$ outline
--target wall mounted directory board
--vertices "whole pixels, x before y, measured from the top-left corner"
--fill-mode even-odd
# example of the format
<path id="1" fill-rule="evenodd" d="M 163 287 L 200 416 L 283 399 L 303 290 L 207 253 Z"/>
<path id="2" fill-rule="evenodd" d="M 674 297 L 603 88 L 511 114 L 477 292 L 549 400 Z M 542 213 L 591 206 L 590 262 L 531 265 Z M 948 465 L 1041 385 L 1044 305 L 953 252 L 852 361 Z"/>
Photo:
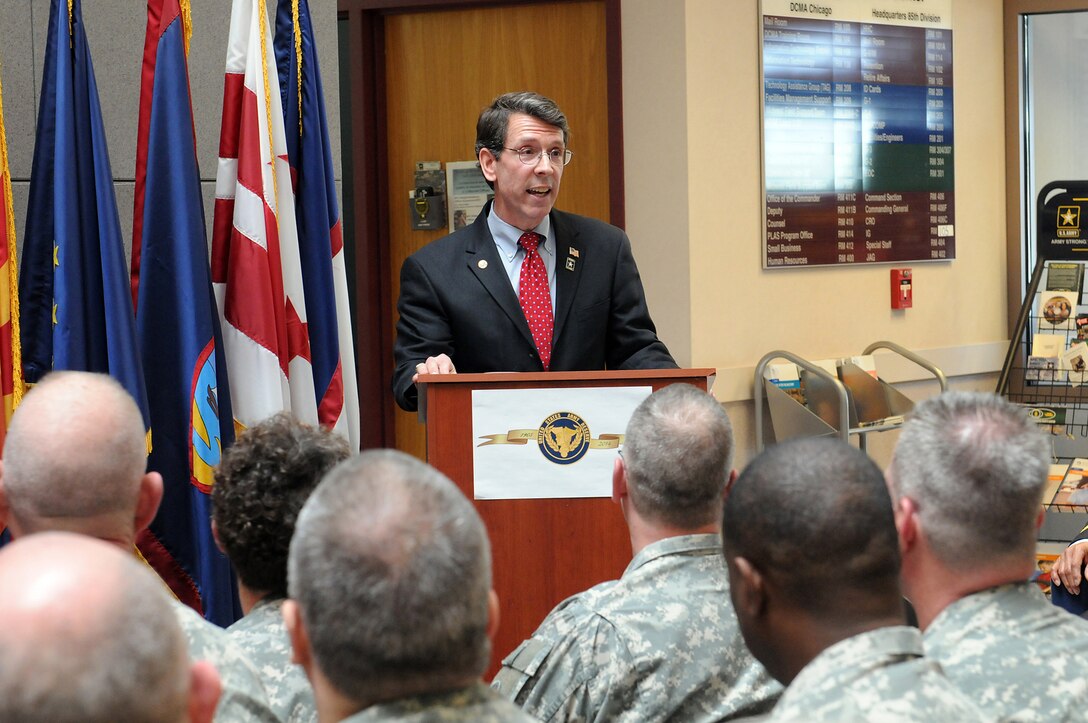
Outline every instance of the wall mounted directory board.
<path id="1" fill-rule="evenodd" d="M 955 259 L 953 96 L 951 0 L 761 0 L 761 64 L 763 91 L 764 268 Z"/>

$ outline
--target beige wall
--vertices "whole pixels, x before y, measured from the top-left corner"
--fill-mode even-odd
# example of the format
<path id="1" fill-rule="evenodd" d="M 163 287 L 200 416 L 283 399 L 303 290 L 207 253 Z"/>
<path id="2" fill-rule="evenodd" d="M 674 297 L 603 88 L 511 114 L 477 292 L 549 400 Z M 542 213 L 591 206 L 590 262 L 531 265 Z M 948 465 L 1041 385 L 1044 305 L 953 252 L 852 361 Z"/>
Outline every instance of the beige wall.
<path id="1" fill-rule="evenodd" d="M 751 387 L 753 367 L 766 352 L 784 348 L 810 360 L 856 354 L 872 341 L 888 339 L 918 351 L 943 368 L 956 387 L 992 390 L 1006 345 L 1004 130 L 1002 7 L 1001 0 L 953 0 L 955 87 L 957 260 L 948 263 L 914 263 L 914 309 L 893 312 L 889 307 L 889 265 L 766 271 L 761 268 L 759 3 L 754 0 L 622 0 L 627 224 L 660 333 L 681 364 L 719 369 L 715 390 L 738 428 L 738 464 L 753 456 Z M 879 372 L 916 399 L 933 394 L 935 384 L 910 381 L 920 377 L 911 366 L 878 359 Z M 894 435 L 880 435 L 869 448 L 879 462 L 885 462 Z"/>

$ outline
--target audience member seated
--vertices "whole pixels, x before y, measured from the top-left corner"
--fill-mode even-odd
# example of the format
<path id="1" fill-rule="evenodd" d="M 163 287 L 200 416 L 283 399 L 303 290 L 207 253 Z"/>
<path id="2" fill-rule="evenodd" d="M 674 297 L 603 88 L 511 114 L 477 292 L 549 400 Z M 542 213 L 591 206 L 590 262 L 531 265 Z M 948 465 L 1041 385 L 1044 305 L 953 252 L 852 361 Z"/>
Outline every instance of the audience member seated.
<path id="1" fill-rule="evenodd" d="M 949 678 L 991 716 L 1001 720 L 1082 721 L 1088 716 L 1088 679 L 1080 674 L 1088 647 L 1088 622 L 1050 605 L 1030 579 L 1035 567 L 1036 535 L 1044 517 L 1041 500 L 1050 461 L 1050 443 L 1022 409 L 993 394 L 947 393 L 921 403 L 905 423 L 887 475 L 903 557 L 902 579 L 905 592 L 917 611 L 928 655 L 941 664 Z M 1047 694 L 1057 684 L 1060 695 Z"/>
<path id="2" fill-rule="evenodd" d="M 261 676 L 272 709 L 280 719 L 291 723 L 317 720 L 312 691 L 303 669 L 292 662 L 290 645 L 280 609 L 287 594 L 287 560 L 289 545 L 299 511 L 326 471 L 351 454 L 346 440 L 321 428 L 304 425 L 283 412 L 246 430 L 222 457 L 212 490 L 213 527 L 216 539 L 235 567 L 244 617 L 231 626 L 228 631 L 253 662 Z"/>
<path id="3" fill-rule="evenodd" d="M 314 689 L 319 721 L 466 721 L 523 723 L 532 720 L 519 709 L 495 695 L 479 680 L 490 659 L 490 636 L 497 627 L 498 601 L 491 587 L 490 547 L 483 524 L 472 505 L 449 480 L 428 465 L 397 451 L 368 451 L 337 466 L 324 478 L 299 515 L 289 554 L 289 599 L 282 606 L 296 661 L 304 667 Z"/>
<path id="4" fill-rule="evenodd" d="M 819 438 L 787 441 L 767 449 L 744 470 L 726 497 L 722 527 L 732 598 L 748 648 L 787 687 L 768 719 L 772 721 L 986 721 L 981 711 L 944 677 L 937 662 L 924 658 L 920 631 L 907 625 L 898 583 L 900 559 L 888 491 L 880 470 L 861 452 L 837 439 Z"/>
<path id="5" fill-rule="evenodd" d="M 0 496 L 0 524 L 7 523 L 14 539 L 37 532 L 67 531 L 98 538 L 131 553 L 135 548 L 135 537 L 152 522 L 163 496 L 163 479 L 157 472 L 146 472 L 146 441 L 142 415 L 132 398 L 116 381 L 105 375 L 82 372 L 52 372 L 29 391 L 14 414 L 4 443 Z M 268 707 L 267 696 L 252 664 L 224 631 L 174 599 L 172 607 L 187 638 L 190 659 L 210 661 L 220 673 L 223 689 L 215 719 L 229 723 L 278 720 Z"/>
<path id="6" fill-rule="evenodd" d="M 4 547 L 0 555 L 0 721 L 47 721 L 51 723 L 170 723 L 211 721 L 219 691 L 218 675 L 208 662 L 188 664 L 185 640 L 161 584 L 148 569 L 107 543 L 68 533 L 42 533 Z"/>
<path id="7" fill-rule="evenodd" d="M 614 463 L 613 494 L 628 524 L 634 557 L 620 580 L 603 583 L 559 603 L 532 635 L 505 659 L 492 687 L 543 721 L 715 721 L 768 711 L 782 689 L 745 648 L 729 598 L 729 585 L 720 554 L 720 512 L 726 485 L 732 478 L 733 439 L 730 421 L 716 399 L 690 385 L 677 384 L 655 392 L 637 407 L 627 426 L 621 457 Z"/>
<path id="8" fill-rule="evenodd" d="M 1082 586 L 1085 569 L 1085 563 L 1088 557 L 1088 527 L 1087 525 L 1062 553 L 1051 569 L 1051 599 L 1054 604 L 1068 611 L 1088 618 L 1088 586 Z"/>

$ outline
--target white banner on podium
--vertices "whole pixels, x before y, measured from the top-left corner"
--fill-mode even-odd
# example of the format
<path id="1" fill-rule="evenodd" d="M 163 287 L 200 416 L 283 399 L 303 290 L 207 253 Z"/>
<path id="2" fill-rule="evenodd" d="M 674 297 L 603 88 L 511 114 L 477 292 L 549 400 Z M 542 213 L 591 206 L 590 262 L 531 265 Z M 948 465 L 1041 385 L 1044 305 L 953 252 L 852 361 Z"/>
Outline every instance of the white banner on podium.
<path id="1" fill-rule="evenodd" d="M 650 386 L 624 387 L 548 389 L 474 390 L 472 394 L 474 496 L 478 499 L 574 498 L 611 496 L 612 471 L 617 452 L 622 446 L 624 430 L 633 411 L 652 391 Z"/>

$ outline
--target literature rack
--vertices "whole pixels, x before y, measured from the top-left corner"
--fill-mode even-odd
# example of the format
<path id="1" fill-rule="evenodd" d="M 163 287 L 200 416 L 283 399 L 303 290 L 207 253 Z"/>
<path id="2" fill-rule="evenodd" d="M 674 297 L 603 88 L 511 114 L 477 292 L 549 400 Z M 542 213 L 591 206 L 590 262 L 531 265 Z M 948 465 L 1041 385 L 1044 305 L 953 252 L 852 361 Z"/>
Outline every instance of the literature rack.
<path id="1" fill-rule="evenodd" d="M 1081 229 L 1081 219 L 1088 221 L 1088 181 L 1059 181 L 1044 186 L 1037 200 L 1037 260 L 1013 332 L 997 386 L 997 393 L 1026 408 L 1031 417 L 1050 435 L 1054 465 L 1043 503 L 1047 515 L 1038 536 L 1040 541 L 1068 543 L 1088 522 L 1088 504 L 1082 504 L 1088 493 L 1076 494 L 1088 452 L 1088 307 L 1083 299 L 1084 259 L 1088 258 L 1088 243 Z"/>
<path id="2" fill-rule="evenodd" d="M 796 437 L 837 435 L 849 443 L 851 435 L 857 435 L 861 449 L 866 450 L 866 436 L 870 433 L 894 429 L 901 425 L 904 417 L 913 407 L 913 402 L 888 383 L 863 369 L 851 359 L 842 360 L 833 375 L 827 367 L 784 350 L 768 352 L 757 364 L 754 375 L 755 428 L 757 452 L 763 450 L 765 436 L 779 442 Z M 891 341 L 879 341 L 871 344 L 861 353 L 864 357 L 879 349 L 885 349 L 906 358 L 931 373 L 938 382 L 943 393 L 947 388 L 947 379 L 941 370 L 927 360 Z M 792 362 L 800 370 L 797 389 L 785 389 L 766 377 L 772 362 L 782 359 Z M 764 417 L 765 402 L 768 415 Z"/>
<path id="3" fill-rule="evenodd" d="M 1080 458 L 1088 458 L 1088 375 L 1072 369 L 1069 351 L 1085 338 L 1084 325 L 1077 329 L 1076 316 L 1088 316 L 1088 308 L 1080 303 L 1082 290 L 1072 291 L 1079 303 L 1069 312 L 1073 323 L 1050 324 L 1044 315 L 1044 307 L 1055 292 L 1049 290 L 1052 266 L 1057 265 L 1064 270 L 1074 264 L 1083 277 L 1083 262 L 1064 262 L 1040 258 L 1033 272 L 998 382 L 997 391 L 1010 401 L 1025 407 L 1032 418 L 1050 435 L 1053 461 L 1064 469 Z M 1067 542 L 1075 537 L 1088 521 L 1088 505 L 1064 503 L 1053 484 L 1043 500 L 1047 515 L 1039 534 L 1040 541 Z M 1057 355 L 1039 349 L 1048 341 L 1055 341 L 1061 350 Z M 1074 484 L 1075 479 L 1061 480 L 1066 474 L 1060 469 L 1054 482 Z"/>

